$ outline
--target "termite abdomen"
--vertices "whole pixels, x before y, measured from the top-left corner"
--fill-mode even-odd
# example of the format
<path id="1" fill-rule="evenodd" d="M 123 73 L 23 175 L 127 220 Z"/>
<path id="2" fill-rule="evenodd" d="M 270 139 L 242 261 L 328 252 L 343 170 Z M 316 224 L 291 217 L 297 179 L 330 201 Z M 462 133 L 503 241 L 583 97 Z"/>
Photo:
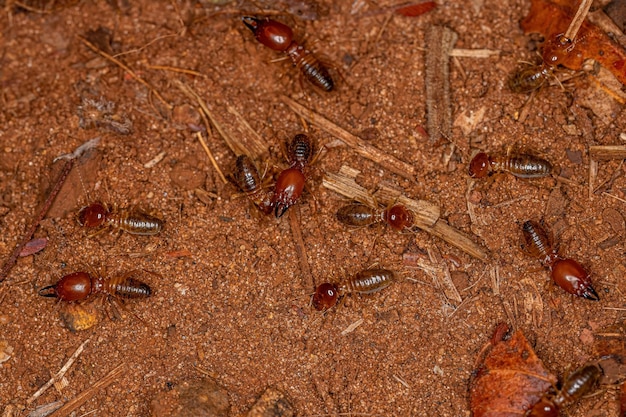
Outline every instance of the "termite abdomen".
<path id="1" fill-rule="evenodd" d="M 353 203 L 340 207 L 336 213 L 337 220 L 348 226 L 355 226 L 357 227 L 368 226 L 382 220 L 378 211 L 377 210 L 365 205 L 356 203 Z"/>
<path id="2" fill-rule="evenodd" d="M 395 280 L 395 274 L 393 271 L 384 269 L 368 269 L 359 272 L 354 276 L 347 280 L 339 290 L 347 293 L 352 292 L 363 294 L 370 294 L 381 290 L 392 284 Z"/>
<path id="3" fill-rule="evenodd" d="M 496 157 L 492 163 L 493 170 L 497 172 L 500 171 L 506 171 L 519 178 L 539 178 L 549 176 L 552 170 L 552 164 L 548 161 L 542 158 L 528 154 L 518 153 L 520 154 L 513 154 L 498 158 Z"/>
<path id="4" fill-rule="evenodd" d="M 146 284 L 134 278 L 127 278 L 121 277 L 118 283 L 114 277 L 108 284 L 109 289 L 105 292 L 125 298 L 144 298 L 149 297 L 152 293 L 151 288 Z"/>
<path id="5" fill-rule="evenodd" d="M 551 243 L 547 233 L 541 225 L 534 221 L 529 220 L 523 223 L 522 230 L 525 242 L 524 248 L 528 253 L 530 255 L 541 259 L 542 263 L 547 267 L 551 267 L 557 256 L 555 251 Z"/>
<path id="6" fill-rule="evenodd" d="M 327 92 L 334 90 L 334 82 L 328 70 L 314 54 L 294 42 L 290 48 L 286 52 L 291 58 L 294 64 L 308 81 L 315 86 Z"/>
<path id="7" fill-rule="evenodd" d="M 297 134 L 288 145 L 287 154 L 288 152 L 288 158 L 291 166 L 302 170 L 310 163 L 314 151 L 312 142 L 306 134 Z"/>
<path id="8" fill-rule="evenodd" d="M 163 228 L 164 221 L 160 219 L 142 212 L 133 210 L 122 210 L 121 212 L 110 214 L 107 218 L 107 222 L 112 226 L 130 234 L 139 235 L 155 235 L 161 232 Z"/>
<path id="9" fill-rule="evenodd" d="M 553 400 L 556 405 L 560 407 L 567 404 L 573 403 L 592 390 L 596 383 L 602 375 L 602 372 L 598 366 L 594 364 L 588 364 L 578 369 L 565 380 L 561 389 Z"/>

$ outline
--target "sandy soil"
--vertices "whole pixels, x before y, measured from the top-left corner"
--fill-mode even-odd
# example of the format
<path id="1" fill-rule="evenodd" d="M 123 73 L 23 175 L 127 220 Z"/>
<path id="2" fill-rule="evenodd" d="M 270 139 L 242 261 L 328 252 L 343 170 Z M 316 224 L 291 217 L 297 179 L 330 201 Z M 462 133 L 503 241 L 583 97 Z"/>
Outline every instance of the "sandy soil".
<path id="1" fill-rule="evenodd" d="M 268 386 L 284 392 L 298 416 L 468 416 L 467 384 L 478 353 L 500 321 L 523 330 L 550 371 L 561 377 L 595 356 L 594 335 L 626 318 L 624 226 L 626 183 L 621 159 L 597 162 L 597 175 L 590 175 L 590 145 L 624 145 L 625 108 L 599 88 L 592 73 L 563 71 L 558 77 L 577 75 L 560 86 L 553 83 L 532 95 L 511 93 L 505 82 L 521 61 L 538 61 L 535 43 L 518 28 L 530 5 L 526 0 L 447 2 L 421 17 L 366 13 L 392 5 L 388 2 L 329 2 L 227 3 L 140 0 L 133 2 L 28 2 L 30 11 L 11 1 L 2 2 L 0 45 L 0 253 L 5 259 L 32 221 L 63 163 L 52 160 L 97 136 L 101 140 L 94 153 L 78 161 L 48 216 L 41 223 L 34 236 L 49 238 L 45 251 L 20 259 L 0 288 L 0 397 L 5 416 L 25 416 L 40 405 L 71 400 L 121 365 L 123 370 L 107 387 L 93 390 L 74 415 L 119 416 L 170 415 L 192 384 L 214 378 L 230 404 L 229 416 L 244 415 Z M 332 144 L 312 166 L 302 200 L 281 219 L 261 215 L 231 182 L 223 182 L 195 134 L 205 128 L 196 102 L 180 89 L 181 82 L 193 89 L 225 128 L 236 129 L 233 108 L 270 148 L 256 163 L 269 169 L 268 179 L 286 165 L 282 144 L 305 129 L 318 145 Z M 382 225 L 351 229 L 335 221 L 335 212 L 347 199 L 321 185 L 324 173 L 336 173 L 343 164 L 359 170 L 357 182 L 372 192 L 383 183 L 412 198 L 426 200 L 440 208 L 440 217 L 490 253 L 484 262 L 423 231 L 400 233 Z M 123 302 L 95 296 L 84 304 L 97 314 L 98 322 L 87 330 L 70 332 L 60 319 L 68 307 L 36 292 L 68 273 L 88 269 L 112 278 L 136 269 L 153 290 L 151 298 Z M 431 143 L 422 133 L 427 125 L 425 94 L 425 32 L 433 24 L 444 24 L 459 34 L 455 48 L 497 51 L 487 58 L 457 57 L 450 60 L 453 129 L 449 139 Z M 269 14 L 294 28 L 296 38 L 332 64 L 339 88 L 331 94 L 313 90 L 282 55 L 259 44 L 241 21 L 241 16 Z M 564 253 L 589 268 L 600 302 L 573 297 L 554 285 L 538 261 L 520 250 L 522 221 L 544 219 Z M 164 231 L 155 237 L 105 231 L 93 236 L 76 222 L 77 209 L 97 199 L 117 208 L 141 209 L 166 220 Z M 527 181 L 505 174 L 471 181 L 466 168 L 474 150 L 503 154 L 510 147 L 531 151 L 555 163 L 552 177 Z M 338 306 L 322 314 L 309 305 L 314 286 L 325 281 L 339 282 L 374 264 L 396 271 L 400 279 L 387 289 L 371 295 L 351 294 Z M 302 121 L 280 98 L 285 95 L 385 152 L 415 167 L 416 178 L 408 179 L 362 157 L 326 131 Z M 616 416 L 618 407 L 616 386 L 603 385 L 598 394 L 566 409 L 569 416 Z M 225 176 L 233 172 L 236 157 L 213 126 L 204 138 Z M 29 400 L 86 340 L 83 351 L 61 381 L 33 401 Z M 462 302 L 447 297 L 439 283 L 449 273 Z M 84 37 L 94 41 L 135 75 L 86 46 Z M 301 231 L 305 258 L 300 257 L 294 226 Z M 188 407 L 177 415 L 207 415 Z"/>

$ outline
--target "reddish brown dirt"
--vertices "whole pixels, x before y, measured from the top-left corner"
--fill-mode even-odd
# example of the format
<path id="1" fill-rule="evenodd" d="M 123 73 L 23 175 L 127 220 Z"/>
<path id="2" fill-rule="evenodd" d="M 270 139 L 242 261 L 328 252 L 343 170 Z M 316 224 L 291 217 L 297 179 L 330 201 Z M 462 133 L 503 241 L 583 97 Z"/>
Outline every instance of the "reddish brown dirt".
<path id="1" fill-rule="evenodd" d="M 215 5 L 210 2 L 159 1 L 54 3 L 37 2 L 29 12 L 7 1 L 0 16 L 0 190 L 0 253 L 5 259 L 29 224 L 59 168 L 52 160 L 96 136 L 102 138 L 96 156 L 77 166 L 51 215 L 42 222 L 35 236 L 50 238 L 44 252 L 21 259 L 0 287 L 0 347 L 11 357 L 0 365 L 0 409 L 26 415 L 39 405 L 72 399 L 122 363 L 127 368 L 123 375 L 80 405 L 76 415 L 148 416 L 162 408 L 152 406 L 175 388 L 211 375 L 227 393 L 233 416 L 244 415 L 267 386 L 285 391 L 298 415 L 468 416 L 467 384 L 478 353 L 501 320 L 523 330 L 549 371 L 560 376 L 594 357 L 593 333 L 625 319 L 624 232 L 626 185 L 622 161 L 601 162 L 590 194 L 589 145 L 624 144 L 626 112 L 585 73 L 561 86 L 551 85 L 536 93 L 523 123 L 518 117 L 529 96 L 510 93 L 505 82 L 519 61 L 537 60 L 518 24 L 530 8 L 527 0 L 447 2 L 425 16 L 360 15 L 377 7 L 373 3 L 325 2 L 301 19 L 286 0 L 271 8 L 309 47 L 322 53 L 340 72 L 338 91 L 329 94 L 303 89 L 291 64 L 257 42 L 239 17 L 260 12 L 252 3 Z M 180 79 L 200 94 L 217 116 L 228 117 L 227 104 L 237 110 L 271 147 L 269 165 L 285 164 L 280 145 L 304 129 L 301 121 L 277 98 L 283 93 L 419 170 L 415 183 L 391 173 L 346 147 L 333 147 L 317 162 L 299 208 L 301 232 L 314 283 L 342 280 L 374 263 L 397 271 L 402 278 L 386 290 L 369 296 L 349 295 L 344 303 L 322 315 L 308 306 L 313 288 L 302 273 L 288 217 L 262 219 L 232 184 L 222 183 L 192 130 L 202 125 L 193 102 L 175 86 Z M 343 198 L 320 185 L 323 172 L 336 172 L 343 163 L 362 171 L 357 181 L 371 189 L 385 181 L 409 196 L 439 204 L 442 217 L 491 251 L 488 262 L 479 261 L 425 232 L 399 233 L 383 226 L 348 230 L 333 217 Z M 110 276 L 134 269 L 154 271 L 143 278 L 155 290 L 151 299 L 126 301 L 119 321 L 111 304 L 93 301 L 104 316 L 92 329 L 73 333 L 61 325 L 61 305 L 36 293 L 65 274 L 92 267 Z M 426 125 L 424 43 L 426 27 L 441 22 L 458 32 L 457 48 L 499 50 L 489 58 L 455 58 L 451 62 L 450 78 L 455 125 L 450 141 L 456 149 L 451 164 L 442 162 L 450 143 L 431 143 L 418 132 Z M 591 270 L 600 303 L 572 297 L 550 283 L 548 273 L 519 249 L 521 221 L 544 218 L 561 243 L 560 250 Z M 527 181 L 504 174 L 484 181 L 470 181 L 465 169 L 474 148 L 503 153 L 508 146 L 528 149 L 553 161 L 567 181 L 551 178 Z M 104 232 L 91 237 L 76 223 L 75 212 L 85 202 L 96 199 L 122 207 L 139 207 L 167 220 L 164 232 L 156 237 L 144 237 Z M 464 302 L 451 304 L 425 270 L 403 266 L 403 253 L 430 250 L 440 251 Z M 80 38 L 101 26 L 112 35 L 111 52 L 149 83 L 176 109 L 172 113 L 142 85 L 117 66 L 87 48 Z M 597 395 L 567 409 L 569 416 L 615 416 L 619 407 L 616 388 L 606 387 Z M 84 351 L 66 374 L 67 387 L 50 388 L 31 405 L 26 400 L 61 368 L 78 346 L 89 338 Z M 231 172 L 236 158 L 214 129 L 207 142 L 223 172 Z M 322 144 L 335 140 L 330 134 L 308 125 L 309 135 Z M 164 66 L 197 71 L 200 77 L 153 67 Z M 144 165 L 164 151 L 165 157 L 151 169 Z M 360 319 L 362 323 L 351 332 L 341 332 Z M 462 121 L 483 111 L 473 124 Z"/>

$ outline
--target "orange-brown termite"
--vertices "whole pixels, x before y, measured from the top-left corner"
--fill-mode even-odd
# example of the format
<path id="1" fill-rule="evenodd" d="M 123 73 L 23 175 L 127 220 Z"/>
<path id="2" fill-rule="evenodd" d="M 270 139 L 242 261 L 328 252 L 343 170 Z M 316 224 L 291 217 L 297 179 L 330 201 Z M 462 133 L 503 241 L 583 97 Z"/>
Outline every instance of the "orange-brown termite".
<path id="1" fill-rule="evenodd" d="M 252 31 L 255 37 L 261 44 L 274 50 L 282 52 L 291 58 L 292 62 L 301 72 L 304 77 L 313 85 L 325 91 L 329 92 L 334 89 L 334 82 L 328 70 L 316 56 L 293 39 L 293 30 L 288 26 L 277 21 L 266 18 L 262 19 L 248 16 L 242 17 L 243 23 Z"/>
<path id="2" fill-rule="evenodd" d="M 377 223 L 384 222 L 394 229 L 399 230 L 410 229 L 413 225 L 413 215 L 411 211 L 403 205 L 399 204 L 395 204 L 383 209 L 379 209 L 358 203 L 350 203 L 339 208 L 336 214 L 337 219 L 342 223 L 349 226 L 368 226 Z"/>
<path id="3" fill-rule="evenodd" d="M 473 178 L 483 178 L 498 172 L 507 172 L 519 178 L 539 178 L 549 176 L 552 170 L 552 164 L 547 160 L 531 154 L 513 152 L 505 154 L 489 155 L 482 151 L 474 156 L 469 165 L 468 174 Z"/>
<path id="4" fill-rule="evenodd" d="M 82 301 L 88 299 L 90 296 L 100 294 L 116 296 L 122 298 L 148 298 L 152 293 L 151 288 L 146 284 L 132 277 L 139 271 L 131 271 L 123 275 L 107 278 L 101 276 L 96 274 L 80 271 L 63 276 L 57 283 L 42 288 L 38 291 L 39 295 L 46 297 L 53 297 L 65 302 Z"/>
<path id="5" fill-rule="evenodd" d="M 592 285 L 589 273 L 575 260 L 561 257 L 553 245 L 547 233 L 541 225 L 534 221 L 528 220 L 523 225 L 522 230 L 525 243 L 524 248 L 529 255 L 539 258 L 542 264 L 551 271 L 551 276 L 554 282 L 567 292 L 590 300 L 599 301 L 599 297 Z"/>
<path id="6" fill-rule="evenodd" d="M 300 197 L 305 187 L 307 176 L 307 168 L 313 159 L 314 149 L 313 143 L 307 135 L 303 134 L 296 134 L 287 147 L 287 156 L 290 166 L 282 171 L 281 171 L 276 180 L 273 197 L 271 201 L 274 207 L 274 213 L 277 218 L 281 217 L 286 211 L 290 207 L 295 204 Z"/>
<path id="7" fill-rule="evenodd" d="M 358 273 L 342 283 L 338 284 L 325 282 L 321 284 L 317 287 L 313 297 L 313 304 L 314 308 L 321 311 L 333 307 L 337 302 L 340 296 L 351 293 L 370 294 L 381 290 L 387 287 L 396 281 L 396 276 L 393 271 L 385 269 L 366 269 Z"/>
<path id="8" fill-rule="evenodd" d="M 109 227 L 123 231 L 130 234 L 139 235 L 155 235 L 161 232 L 165 221 L 135 209 L 129 209 L 111 210 L 104 204 L 100 202 L 94 202 L 87 206 L 81 208 L 78 214 L 78 220 L 81 225 L 87 228 L 94 228 Z"/>

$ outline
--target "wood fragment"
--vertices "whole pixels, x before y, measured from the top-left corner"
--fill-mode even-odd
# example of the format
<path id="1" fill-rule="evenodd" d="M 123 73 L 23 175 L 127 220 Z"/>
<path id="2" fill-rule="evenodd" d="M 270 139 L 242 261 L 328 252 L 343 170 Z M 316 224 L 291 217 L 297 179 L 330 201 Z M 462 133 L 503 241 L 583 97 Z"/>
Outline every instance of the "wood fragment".
<path id="1" fill-rule="evenodd" d="M 95 45 L 85 38 L 81 37 L 82 42 L 90 49 L 121 68 L 128 73 L 131 77 L 144 86 L 160 101 L 161 101 L 168 110 L 172 110 L 173 106 L 166 101 L 157 90 L 153 87 L 146 81 L 137 75 L 132 69 L 122 62 L 114 57 L 103 51 Z"/>
<path id="2" fill-rule="evenodd" d="M 492 56 L 498 56 L 501 54 L 501 50 L 485 49 L 469 49 L 455 48 L 449 51 L 449 56 L 454 57 L 482 58 L 488 58 Z"/>
<path id="3" fill-rule="evenodd" d="M 588 197 L 590 201 L 593 198 L 595 181 L 597 177 L 598 171 L 598 162 L 594 159 L 590 158 L 589 167 L 589 187 L 588 192 L 589 194 Z"/>
<path id="4" fill-rule="evenodd" d="M 166 151 L 163 151 L 158 154 L 151 160 L 144 164 L 144 168 L 152 168 L 162 161 L 166 155 Z"/>
<path id="5" fill-rule="evenodd" d="M 299 205 L 294 205 L 289 212 L 289 222 L 294 242 L 300 265 L 301 272 L 303 276 L 303 282 L 304 288 L 314 288 L 314 282 L 308 260 L 306 249 L 300 227 L 300 212 Z"/>
<path id="6" fill-rule="evenodd" d="M 226 144 L 237 156 L 245 154 L 253 160 L 257 160 L 262 159 L 262 156 L 268 153 L 268 145 L 233 108 L 227 106 L 228 112 L 233 116 L 233 120 L 224 120 L 225 115 L 220 115 L 220 121 L 210 109 L 208 104 L 203 100 L 197 92 L 180 80 L 173 80 L 173 83 L 186 95 L 191 99 L 196 101 L 200 107 L 203 118 L 208 117 L 211 123 L 216 129 Z M 206 129 L 209 130 L 209 125 Z"/>
<path id="7" fill-rule="evenodd" d="M 51 379 L 32 395 L 26 402 L 27 406 L 33 402 L 47 390 L 47 389 L 58 381 L 62 380 L 65 374 L 69 369 L 78 357 L 83 351 L 85 346 L 91 339 L 87 339 L 80 345 L 64 365 Z"/>
<path id="8" fill-rule="evenodd" d="M 27 417 L 45 417 L 49 415 L 55 411 L 63 405 L 62 401 L 58 400 L 38 407 L 34 410 L 29 413 Z"/>
<path id="9" fill-rule="evenodd" d="M 344 196 L 372 207 L 378 207 L 378 203 L 387 204 L 399 203 L 404 205 L 413 212 L 415 229 L 420 229 L 460 249 L 474 257 L 484 261 L 488 259 L 489 253 L 486 249 L 472 241 L 468 236 L 452 227 L 444 220 L 439 218 L 440 208 L 434 204 L 427 201 L 411 199 L 403 195 L 398 191 L 382 185 L 373 197 L 367 190 L 356 183 L 355 178 L 360 172 L 352 168 L 343 166 L 337 174 L 326 173 L 323 178 L 323 186 Z"/>
<path id="10" fill-rule="evenodd" d="M 438 25 L 431 25 L 426 32 L 426 41 L 425 62 L 426 74 L 425 79 L 427 115 L 427 127 L 430 142 L 432 143 L 451 136 L 452 120 L 452 110 L 449 79 L 449 57 L 458 36 L 454 31 L 444 26 Z"/>
<path id="11" fill-rule="evenodd" d="M 412 181 L 416 180 L 417 171 L 415 167 L 392 156 L 371 145 L 359 137 L 352 134 L 320 115 L 307 108 L 286 96 L 281 95 L 280 99 L 295 112 L 310 123 L 331 134 L 341 140 L 363 157 L 372 161 L 378 164 L 392 172 Z"/>
<path id="12" fill-rule="evenodd" d="M 579 30 L 586 17 L 593 2 L 593 0 L 581 0 L 581 1 L 576 13 L 564 35 L 565 39 L 574 41 Z"/>
<path id="13" fill-rule="evenodd" d="M 211 163 L 215 169 L 223 184 L 225 184 L 228 182 L 225 177 L 223 173 L 209 148 L 204 139 L 201 132 L 196 132 L 196 137 L 197 135 L 198 140 L 201 144 Z"/>
<path id="14" fill-rule="evenodd" d="M 603 146 L 590 146 L 589 148 L 590 158 L 596 161 L 600 161 L 617 160 L 626 159 L 626 145 L 605 145 Z"/>
<path id="15" fill-rule="evenodd" d="M 115 368 L 104 377 L 89 388 L 79 394 L 56 411 L 49 417 L 66 417 L 96 394 L 101 389 L 106 387 L 112 383 L 125 372 L 126 368 L 125 364 L 121 364 Z"/>
<path id="16" fill-rule="evenodd" d="M 352 323 L 345 329 L 341 332 L 341 335 L 344 336 L 352 332 L 364 322 L 364 319 L 361 318 Z"/>
<path id="17" fill-rule="evenodd" d="M 433 274 L 433 279 L 436 279 L 445 296 L 450 301 L 460 303 L 463 301 L 456 287 L 453 282 L 446 262 L 444 262 L 440 252 L 434 247 L 427 249 L 430 260 L 432 264 L 437 266 L 438 272 L 437 274 Z"/>

